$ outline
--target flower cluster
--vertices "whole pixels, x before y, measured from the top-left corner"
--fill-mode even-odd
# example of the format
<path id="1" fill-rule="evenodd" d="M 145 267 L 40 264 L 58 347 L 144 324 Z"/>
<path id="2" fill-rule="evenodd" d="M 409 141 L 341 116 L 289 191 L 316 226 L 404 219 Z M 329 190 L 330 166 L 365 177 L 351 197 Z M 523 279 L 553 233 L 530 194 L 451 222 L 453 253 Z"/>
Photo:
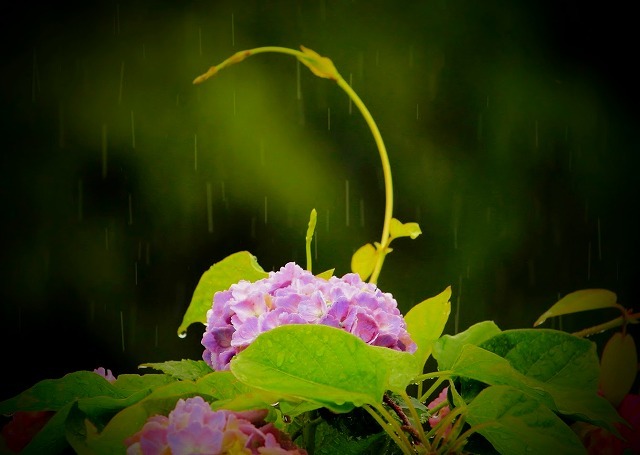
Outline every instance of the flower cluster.
<path id="1" fill-rule="evenodd" d="M 197 396 L 186 400 L 180 399 L 168 416 L 156 415 L 149 418 L 141 430 L 125 441 L 128 455 L 208 454 L 213 455 L 226 453 L 235 454 L 288 455 L 306 455 L 306 451 L 295 446 L 287 435 L 276 429 L 273 424 L 264 422 L 267 411 L 252 411 L 235 413 L 227 410 L 213 411 L 210 406 L 202 397 Z"/>
<path id="2" fill-rule="evenodd" d="M 414 352 L 417 348 L 407 332 L 405 322 L 392 295 L 381 291 L 373 284 L 363 282 L 357 274 L 349 273 L 340 278 L 332 277 L 328 280 L 317 277 L 291 261 L 276 272 L 271 272 L 268 277 L 255 282 L 241 281 L 228 289 L 215 294 L 212 309 L 208 310 L 206 329 L 201 342 L 205 348 L 203 359 L 215 370 L 228 369 L 232 358 L 252 343 L 259 334 L 284 324 L 322 324 L 342 329 L 357 336 L 370 345 L 380 346 L 402 351 Z"/>

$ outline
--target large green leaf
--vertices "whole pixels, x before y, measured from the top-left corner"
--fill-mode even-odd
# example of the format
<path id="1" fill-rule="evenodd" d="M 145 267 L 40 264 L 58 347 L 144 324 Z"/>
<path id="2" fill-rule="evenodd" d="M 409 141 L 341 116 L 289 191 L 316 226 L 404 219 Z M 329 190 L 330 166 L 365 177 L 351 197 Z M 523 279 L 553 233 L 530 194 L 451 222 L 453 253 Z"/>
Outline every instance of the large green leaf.
<path id="1" fill-rule="evenodd" d="M 443 336 L 433 344 L 433 356 L 438 362 L 438 370 L 449 370 L 460 354 L 464 346 L 468 344 L 477 345 L 501 332 L 496 324 L 491 321 L 484 321 L 473 325 L 463 332 L 453 336 L 449 335 Z"/>
<path id="2" fill-rule="evenodd" d="M 117 398 L 125 398 L 129 392 L 120 389 L 92 371 L 77 371 L 66 375 L 61 378 L 43 380 L 16 396 L 0 403 L 0 414 L 8 414 L 18 411 L 58 410 L 68 404 L 81 398 L 99 396 L 105 396 Z"/>
<path id="3" fill-rule="evenodd" d="M 534 327 L 543 323 L 547 318 L 584 311 L 617 306 L 617 295 L 611 291 L 604 289 L 586 289 L 573 292 L 563 297 L 544 313 L 534 322 Z"/>
<path id="4" fill-rule="evenodd" d="M 459 357 L 451 368 L 455 375 L 473 379 L 492 385 L 510 385 L 536 398 L 553 410 L 572 418 L 589 422 L 616 432 L 612 422 L 621 421 L 614 408 L 603 398 L 597 394 L 597 382 L 599 368 L 595 345 L 591 342 L 560 331 L 550 330 L 522 329 L 503 332 L 482 343 L 480 347 L 469 344 L 465 345 Z"/>
<path id="5" fill-rule="evenodd" d="M 442 292 L 436 296 L 428 299 L 413 307 L 405 316 L 405 320 L 409 334 L 418 347 L 417 351 L 414 354 L 417 360 L 419 369 L 421 369 L 431 354 L 433 343 L 439 338 L 443 331 L 449 316 L 451 308 L 450 300 L 451 294 L 451 287 L 449 286 Z"/>
<path id="6" fill-rule="evenodd" d="M 404 390 L 415 374 L 415 359 L 411 354 L 380 347 L 371 346 L 353 335 L 333 327 L 303 324 L 281 326 L 261 334 L 250 346 L 236 356 L 231 363 L 231 370 L 237 378 L 248 385 L 285 396 L 318 403 L 337 412 L 345 412 L 367 403 L 379 403 L 385 390 Z"/>
<path id="7" fill-rule="evenodd" d="M 213 303 L 213 297 L 216 292 L 226 290 L 232 285 L 242 280 L 253 281 L 268 277 L 268 273 L 264 272 L 253 255 L 246 251 L 242 251 L 231 255 L 218 262 L 203 274 L 194 292 L 188 308 L 178 329 L 178 335 L 184 337 L 189 326 L 194 323 L 206 323 L 206 315 Z"/>
<path id="8" fill-rule="evenodd" d="M 477 432 L 484 436 L 494 447 L 499 453 L 508 455 L 557 453 L 563 455 L 582 454 L 586 452 L 576 434 L 559 418 L 550 410 L 539 402 L 526 394 L 512 387 L 502 385 L 485 388 L 467 407 L 467 422 L 473 426 L 477 426 Z"/>

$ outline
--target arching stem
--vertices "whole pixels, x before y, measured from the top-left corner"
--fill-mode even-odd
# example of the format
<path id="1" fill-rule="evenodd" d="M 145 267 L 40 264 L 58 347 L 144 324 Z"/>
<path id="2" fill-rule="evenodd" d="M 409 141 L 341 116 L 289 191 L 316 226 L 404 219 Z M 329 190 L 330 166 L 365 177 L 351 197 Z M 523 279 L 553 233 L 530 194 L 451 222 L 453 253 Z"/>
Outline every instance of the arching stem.
<path id="1" fill-rule="evenodd" d="M 345 92 L 360 111 L 370 129 L 379 152 L 383 171 L 385 190 L 385 212 L 381 239 L 378 247 L 376 263 L 368 282 L 375 284 L 379 276 L 391 240 L 390 229 L 393 211 L 393 189 L 391 171 L 388 154 L 378 127 L 368 109 L 357 94 L 338 72 L 330 59 L 321 56 L 315 52 L 302 46 L 301 51 L 277 46 L 266 46 L 243 51 L 239 51 L 219 64 L 210 68 L 207 72 L 197 77 L 192 83 L 199 84 L 216 74 L 221 70 L 233 64 L 241 62 L 248 57 L 256 54 L 269 52 L 287 54 L 295 57 L 304 64 L 317 76 L 335 81 Z"/>

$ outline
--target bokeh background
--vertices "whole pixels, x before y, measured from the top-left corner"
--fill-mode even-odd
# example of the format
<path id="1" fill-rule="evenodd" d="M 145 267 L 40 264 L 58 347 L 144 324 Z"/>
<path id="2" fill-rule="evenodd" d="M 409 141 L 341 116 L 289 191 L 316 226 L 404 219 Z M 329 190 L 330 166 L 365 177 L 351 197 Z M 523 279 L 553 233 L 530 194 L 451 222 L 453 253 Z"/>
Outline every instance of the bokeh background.
<path id="1" fill-rule="evenodd" d="M 380 239 L 385 196 L 379 157 L 365 121 L 337 85 L 315 77 L 290 56 L 263 54 L 230 68 L 200 87 L 190 84 L 194 77 L 239 50 L 266 45 L 307 46 L 331 58 L 373 113 L 388 148 L 394 177 L 397 219 L 419 222 L 424 233 L 417 240 L 397 239 L 377 284 L 395 295 L 403 311 L 452 285 L 453 313 L 446 330 L 450 334 L 489 318 L 503 328 L 527 327 L 558 298 L 578 289 L 603 287 L 615 291 L 621 304 L 634 307 L 637 297 L 637 148 L 636 84 L 632 73 L 633 15 L 622 7 L 571 2 L 435 1 L 143 1 L 97 1 L 70 8 L 57 4 L 2 7 L 1 136 L 2 272 L 0 286 L 0 314 L 3 356 L 2 399 L 40 380 L 79 369 L 110 368 L 115 374 L 136 372 L 139 363 L 200 357 L 202 327 L 192 326 L 184 340 L 175 333 L 202 272 L 235 251 L 250 250 L 266 270 L 275 270 L 292 260 L 304 264 L 304 237 L 311 208 L 318 209 L 317 237 L 313 247 L 316 272 L 335 267 L 337 276 L 349 272 L 350 257 L 360 245 Z M 618 316 L 613 311 L 549 321 L 548 325 L 571 330 Z"/>

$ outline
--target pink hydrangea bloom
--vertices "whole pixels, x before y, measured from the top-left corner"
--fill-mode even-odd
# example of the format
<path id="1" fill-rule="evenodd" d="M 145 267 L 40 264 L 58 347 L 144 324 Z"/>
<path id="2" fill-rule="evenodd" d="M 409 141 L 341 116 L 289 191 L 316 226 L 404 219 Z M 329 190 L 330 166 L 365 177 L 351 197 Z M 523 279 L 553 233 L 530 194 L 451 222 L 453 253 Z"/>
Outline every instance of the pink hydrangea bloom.
<path id="1" fill-rule="evenodd" d="M 264 423 L 265 411 L 232 412 L 225 410 L 213 411 L 210 406 L 202 397 L 197 396 L 186 400 L 180 399 L 168 417 L 159 415 L 151 416 L 140 431 L 126 440 L 127 455 L 157 455 L 206 454 L 213 455 L 225 453 L 255 455 L 306 455 L 306 451 L 295 446 L 287 435 L 279 431 L 270 423 Z"/>
<path id="2" fill-rule="evenodd" d="M 208 311 L 206 329 L 201 342 L 205 348 L 203 359 L 215 370 L 227 370 L 232 358 L 252 343 L 261 333 L 286 324 L 321 324 L 339 328 L 357 336 L 370 345 L 386 347 L 402 351 L 415 352 L 417 347 L 408 334 L 405 322 L 392 295 L 381 291 L 375 285 L 363 282 L 357 274 L 349 273 L 340 278 L 332 277 L 328 280 L 317 277 L 291 261 L 276 272 L 271 272 L 268 277 L 255 282 L 241 281 L 233 285 L 227 290 L 215 293 L 213 307 Z"/>
<path id="3" fill-rule="evenodd" d="M 430 427 L 435 428 L 439 424 L 444 417 L 450 413 L 450 408 L 448 404 L 447 404 L 437 410 L 428 420 Z M 426 406 L 430 411 L 438 407 L 443 403 L 447 403 L 448 387 L 445 387 L 435 399 Z M 444 434 L 445 438 L 451 430 L 452 426 L 448 425 L 444 430 Z"/>
<path id="4" fill-rule="evenodd" d="M 93 372 L 105 378 L 107 381 L 111 382 L 115 382 L 116 378 L 110 369 L 106 369 L 106 371 L 104 367 L 100 367 L 96 369 L 95 368 Z"/>

